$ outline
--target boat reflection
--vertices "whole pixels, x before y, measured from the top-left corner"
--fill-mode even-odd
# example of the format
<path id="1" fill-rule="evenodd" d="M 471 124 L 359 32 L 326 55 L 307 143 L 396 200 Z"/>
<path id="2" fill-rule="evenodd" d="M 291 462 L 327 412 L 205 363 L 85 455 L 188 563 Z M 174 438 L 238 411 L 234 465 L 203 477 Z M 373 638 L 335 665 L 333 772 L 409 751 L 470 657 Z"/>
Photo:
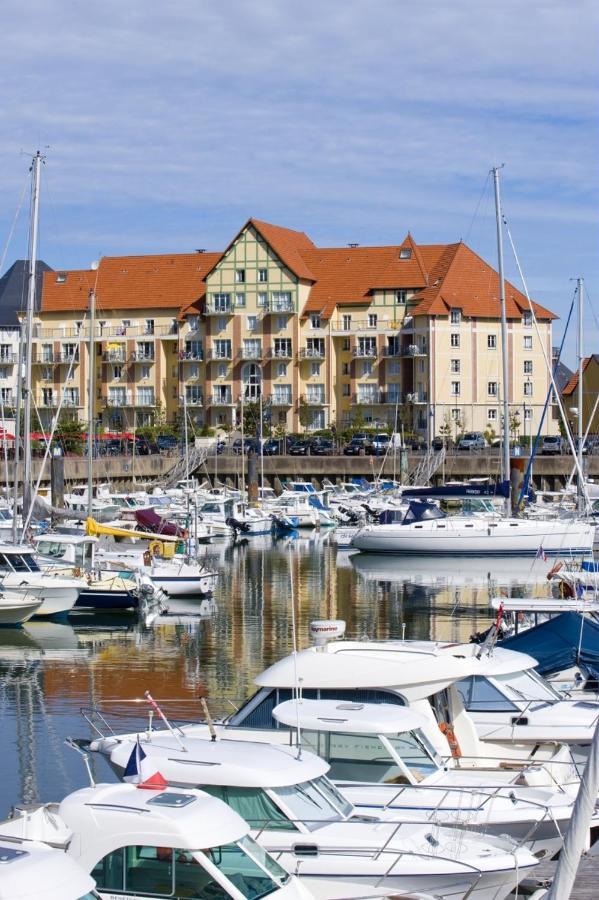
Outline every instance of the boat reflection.
<path id="1" fill-rule="evenodd" d="M 449 585 L 464 586 L 468 585 L 481 586 L 490 583 L 503 586 L 514 585 L 547 585 L 547 575 L 554 562 L 521 557 L 479 557 L 473 558 L 453 557 L 415 557 L 362 553 L 349 554 L 349 563 L 362 578 L 368 581 L 401 582 L 407 581 L 429 587 L 439 587 Z"/>

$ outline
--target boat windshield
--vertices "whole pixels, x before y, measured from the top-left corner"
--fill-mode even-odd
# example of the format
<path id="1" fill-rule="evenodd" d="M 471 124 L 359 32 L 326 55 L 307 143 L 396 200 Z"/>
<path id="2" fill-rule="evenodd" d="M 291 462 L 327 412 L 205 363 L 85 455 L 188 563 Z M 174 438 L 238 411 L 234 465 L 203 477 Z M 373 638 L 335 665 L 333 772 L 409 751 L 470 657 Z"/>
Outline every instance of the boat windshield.
<path id="1" fill-rule="evenodd" d="M 309 831 L 313 831 L 328 823 L 341 821 L 353 813 L 353 805 L 346 801 L 326 777 L 322 776 L 313 780 L 289 786 L 279 787 L 271 792 L 281 801 L 290 812 L 291 819 L 301 822 Z"/>
<path id="2" fill-rule="evenodd" d="M 443 762 L 420 729 L 416 729 L 409 732 L 402 733 L 395 736 L 386 736 L 386 739 L 416 780 L 419 781 L 437 771 Z"/>
<path id="3" fill-rule="evenodd" d="M 494 679 L 512 700 L 536 701 L 547 703 L 555 703 L 562 699 L 556 691 L 535 673 L 531 669 L 498 676 Z"/>
<path id="4" fill-rule="evenodd" d="M 30 553 L 9 553 L 11 554 L 0 553 L 0 569 L 5 571 L 26 572 L 40 572 L 39 567 Z"/>
<path id="5" fill-rule="evenodd" d="M 220 503 L 215 502 L 211 502 L 203 505 L 199 511 L 202 514 L 221 514 L 221 507 Z"/>

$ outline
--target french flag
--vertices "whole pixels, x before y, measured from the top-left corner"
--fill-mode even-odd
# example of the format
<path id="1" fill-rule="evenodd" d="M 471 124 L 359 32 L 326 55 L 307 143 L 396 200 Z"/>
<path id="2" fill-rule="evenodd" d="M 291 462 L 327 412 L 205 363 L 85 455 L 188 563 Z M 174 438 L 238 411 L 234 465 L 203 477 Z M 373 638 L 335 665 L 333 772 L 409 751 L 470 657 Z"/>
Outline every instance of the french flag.
<path id="1" fill-rule="evenodd" d="M 149 759 L 140 744 L 138 736 L 128 761 L 124 772 L 123 781 L 134 784 L 141 789 L 158 790 L 162 790 L 168 786 L 168 783 L 157 769 L 155 764 Z"/>

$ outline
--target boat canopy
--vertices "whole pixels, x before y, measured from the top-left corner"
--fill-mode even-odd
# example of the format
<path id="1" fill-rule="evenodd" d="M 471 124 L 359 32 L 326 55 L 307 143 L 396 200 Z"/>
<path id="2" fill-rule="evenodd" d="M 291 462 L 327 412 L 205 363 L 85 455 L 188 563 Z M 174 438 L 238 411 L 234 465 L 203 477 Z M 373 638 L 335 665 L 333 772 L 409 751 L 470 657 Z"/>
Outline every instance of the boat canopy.
<path id="1" fill-rule="evenodd" d="M 583 669 L 594 679 L 599 680 L 599 625 L 590 619 L 574 612 L 565 612 L 537 626 L 505 640 L 501 644 L 502 648 L 528 653 L 536 658 L 538 662 L 536 669 L 541 675 L 549 675 L 577 665 Z"/>
<path id="2" fill-rule="evenodd" d="M 412 501 L 409 505 L 404 518 L 404 523 L 407 524 L 446 517 L 446 514 L 437 506 L 433 503 L 418 501 Z"/>
<path id="3" fill-rule="evenodd" d="M 418 487 L 402 489 L 402 497 L 407 498 L 414 497 L 457 498 L 480 497 L 499 497 L 506 498 L 510 496 L 510 483 L 506 481 L 496 483 L 482 482 L 480 480 L 463 483 L 448 484 L 435 487 Z"/>

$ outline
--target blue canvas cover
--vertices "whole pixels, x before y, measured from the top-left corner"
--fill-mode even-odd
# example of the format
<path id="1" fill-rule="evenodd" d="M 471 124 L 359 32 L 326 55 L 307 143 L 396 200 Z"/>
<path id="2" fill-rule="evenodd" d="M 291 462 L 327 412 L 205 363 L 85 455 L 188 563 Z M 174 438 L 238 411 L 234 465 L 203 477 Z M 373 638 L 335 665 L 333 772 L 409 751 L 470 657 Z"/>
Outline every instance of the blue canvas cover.
<path id="1" fill-rule="evenodd" d="M 589 618 L 574 612 L 565 612 L 541 624 L 502 641 L 501 647 L 529 654 L 538 660 L 537 671 L 542 675 L 549 675 L 578 664 L 592 679 L 599 679 L 599 624 Z"/>

